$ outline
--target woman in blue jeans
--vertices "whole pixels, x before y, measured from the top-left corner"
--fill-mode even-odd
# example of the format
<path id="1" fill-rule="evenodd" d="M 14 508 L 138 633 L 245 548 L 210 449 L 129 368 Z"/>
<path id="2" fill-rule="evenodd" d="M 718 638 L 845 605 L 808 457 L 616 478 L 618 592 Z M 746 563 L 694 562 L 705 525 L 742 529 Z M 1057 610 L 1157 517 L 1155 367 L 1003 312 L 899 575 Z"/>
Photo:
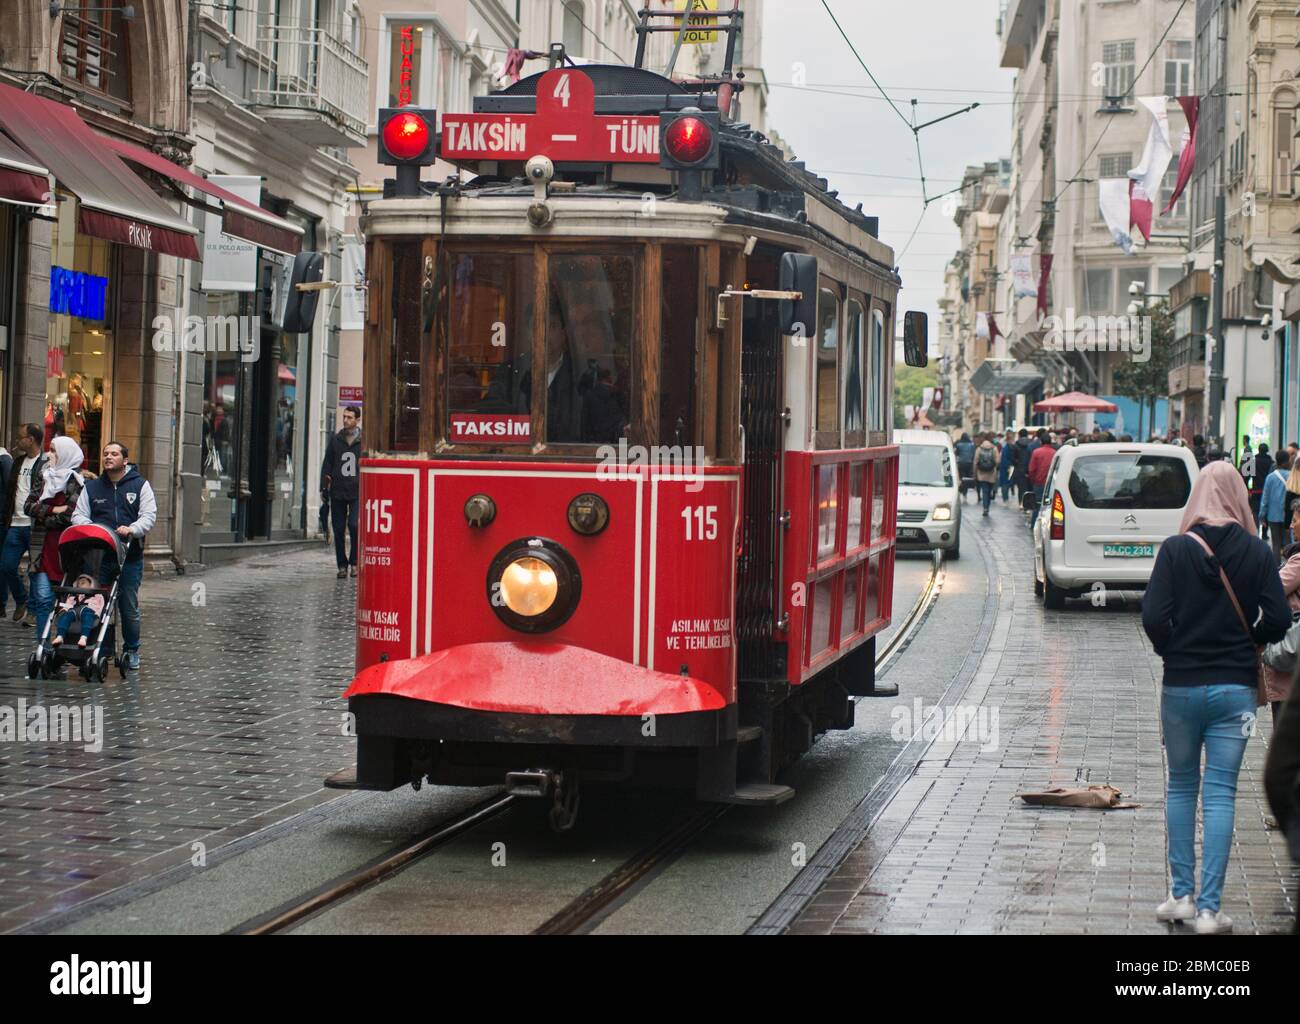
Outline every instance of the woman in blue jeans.
<path id="1" fill-rule="evenodd" d="M 1156 909 L 1159 921 L 1191 921 L 1197 933 L 1230 932 L 1233 922 L 1219 907 L 1233 835 L 1237 781 L 1247 741 L 1254 730 L 1257 706 L 1258 646 L 1282 638 L 1291 622 L 1273 551 L 1256 535 L 1244 481 L 1229 463 L 1218 461 L 1203 468 L 1190 496 L 1178 535 L 1169 538 L 1160 549 L 1142 605 L 1143 627 L 1164 664 L 1161 717 L 1168 772 L 1166 799 L 1168 851 L 1172 888 L 1169 898 Z M 1194 838 L 1202 753 L 1206 754 L 1202 803 L 1204 831 L 1200 895 L 1194 899 L 1196 856 Z"/>

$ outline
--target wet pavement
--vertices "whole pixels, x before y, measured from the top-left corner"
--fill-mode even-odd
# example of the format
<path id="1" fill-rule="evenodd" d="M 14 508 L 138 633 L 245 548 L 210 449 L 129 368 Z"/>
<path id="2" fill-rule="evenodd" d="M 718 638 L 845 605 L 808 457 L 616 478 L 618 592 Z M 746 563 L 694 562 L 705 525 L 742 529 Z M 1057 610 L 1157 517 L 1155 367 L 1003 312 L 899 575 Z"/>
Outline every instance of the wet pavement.
<path id="1" fill-rule="evenodd" d="M 963 559 L 983 558 L 995 583 L 988 640 L 958 701 L 985 724 L 936 738 L 794 923 L 789 933 L 1163 933 L 1174 927 L 1155 922 L 1154 909 L 1167 893 L 1163 757 L 1158 716 L 1161 666 L 1142 633 L 1136 595 L 1111 596 L 1106 608 L 1072 600 L 1062 612 L 1048 612 L 1034 596 L 1028 531 L 1017 511 L 996 508 L 989 520 L 970 519 Z M 1234 843 L 1222 902 L 1238 933 L 1282 933 L 1292 927 L 1297 876 L 1280 832 L 1266 830 L 1262 772 L 1271 726 L 1266 713 L 1248 748 L 1240 779 Z M 1120 788 L 1138 809 L 1108 811 L 1027 806 L 1015 796 L 1020 792 L 1104 783 Z M 997 712 L 996 743 L 990 728 Z"/>
<path id="2" fill-rule="evenodd" d="M 14 930 L 176 865 L 200 861 L 222 845 L 340 795 L 321 787 L 322 776 L 350 762 L 355 741 L 344 735 L 342 691 L 352 675 L 355 581 L 335 579 L 332 554 L 314 548 L 168 578 L 146 576 L 141 592 L 143 626 L 142 667 L 137 678 L 122 680 L 114 669 L 105 685 L 84 683 L 74 671 L 67 680 L 30 681 L 23 678 L 34 635 L 8 619 L 0 620 L 0 707 L 62 706 L 103 713 L 102 750 L 87 750 L 94 742 L 47 742 L 38 737 L 0 744 L 0 932 Z"/>

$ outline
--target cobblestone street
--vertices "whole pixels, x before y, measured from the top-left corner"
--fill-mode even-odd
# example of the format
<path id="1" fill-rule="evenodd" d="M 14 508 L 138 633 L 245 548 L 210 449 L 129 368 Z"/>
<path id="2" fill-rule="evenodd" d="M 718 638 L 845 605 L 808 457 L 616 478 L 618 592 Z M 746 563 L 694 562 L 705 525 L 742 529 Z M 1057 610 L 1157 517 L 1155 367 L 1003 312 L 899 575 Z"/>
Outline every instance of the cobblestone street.
<path id="1" fill-rule="evenodd" d="M 1142 632 L 1136 593 L 1094 608 L 1088 600 L 1070 601 L 1063 612 L 1046 611 L 1033 593 L 1030 541 L 1020 513 L 1003 506 L 986 521 L 971 516 L 966 537 L 973 542 L 967 560 L 948 566 L 949 578 L 971 575 L 971 563 L 981 559 L 992 583 L 993 600 L 986 614 L 987 647 L 978 641 L 974 670 L 959 704 L 997 712 L 998 742 L 994 750 L 974 736 L 936 742 L 790 931 L 799 934 L 882 932 L 1161 933 L 1170 927 L 1156 923 L 1153 909 L 1168 893 L 1165 846 L 1164 762 L 1159 723 L 1161 665 Z M 1272 720 L 1264 713 L 1241 770 L 1233 847 L 1222 905 L 1240 933 L 1290 931 L 1297 877 L 1281 833 L 1264 829 L 1267 810 L 1261 779 Z M 1138 809 L 1099 810 L 1027 806 L 1015 794 L 1055 787 L 1107 783 L 1118 788 Z M 950 641 L 931 626 L 917 643 L 939 645 Z"/>
<path id="2" fill-rule="evenodd" d="M 176 578 L 146 577 L 140 593 L 144 628 L 139 681 L 123 681 L 114 669 L 103 686 L 84 683 L 74 671 L 67 680 L 24 680 L 26 659 L 33 646 L 32 631 L 0 620 L 0 703 L 95 704 L 103 706 L 103 749 L 93 753 L 76 744 L 13 743 L 0 748 L 0 931 L 9 931 L 180 863 L 338 795 L 321 787 L 321 777 L 347 763 L 355 741 L 343 735 L 343 691 L 352 673 L 354 580 L 335 580 L 332 557 L 320 549 L 260 557 Z"/>

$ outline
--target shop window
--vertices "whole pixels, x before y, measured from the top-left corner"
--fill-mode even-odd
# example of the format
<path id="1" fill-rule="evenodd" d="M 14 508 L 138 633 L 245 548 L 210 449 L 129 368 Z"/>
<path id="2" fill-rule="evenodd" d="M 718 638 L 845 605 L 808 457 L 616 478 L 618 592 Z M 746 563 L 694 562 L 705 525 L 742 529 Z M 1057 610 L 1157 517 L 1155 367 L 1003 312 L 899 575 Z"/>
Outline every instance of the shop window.
<path id="1" fill-rule="evenodd" d="M 204 484 L 204 528 L 219 536 L 233 534 L 237 528 L 237 509 L 234 483 L 239 477 L 239 403 L 241 392 L 241 377 L 245 365 L 238 350 L 228 348 L 206 352 L 204 365 L 204 397 L 202 411 L 201 455 Z M 244 296 L 236 292 L 204 293 L 198 312 L 208 317 L 230 317 L 246 313 Z"/>
<path id="2" fill-rule="evenodd" d="M 85 295 L 87 281 L 94 281 L 94 291 L 104 296 L 104 302 L 81 305 L 68 304 L 65 311 L 51 311 L 47 352 L 43 447 L 48 450 L 55 436 L 66 435 L 81 445 L 84 457 L 83 468 L 98 473 L 111 388 L 113 330 L 112 247 L 108 242 L 76 234 L 73 217 L 64 215 L 55 226 L 51 249 L 52 275 L 75 275 L 78 291 Z"/>
<path id="3" fill-rule="evenodd" d="M 129 23 L 121 17 L 122 0 L 94 0 L 93 3 L 71 4 L 64 10 L 60 43 L 60 67 L 63 78 L 77 82 L 85 88 L 111 97 L 129 106 L 131 98 L 129 54 Z"/>
<path id="4" fill-rule="evenodd" d="M 631 339 L 635 324 L 635 279 L 633 259 L 619 255 L 565 255 L 553 252 L 549 260 L 548 301 L 546 335 L 546 438 L 549 443 L 616 444 L 627 433 L 632 405 L 632 362 Z M 521 383 L 526 395 L 532 394 L 534 375 L 526 373 Z"/>
<path id="5" fill-rule="evenodd" d="M 840 444 L 839 432 L 838 375 L 840 336 L 839 297 L 833 290 L 823 289 L 819 293 L 816 359 L 816 403 L 815 428 L 819 435 L 817 448 L 838 448 Z"/>

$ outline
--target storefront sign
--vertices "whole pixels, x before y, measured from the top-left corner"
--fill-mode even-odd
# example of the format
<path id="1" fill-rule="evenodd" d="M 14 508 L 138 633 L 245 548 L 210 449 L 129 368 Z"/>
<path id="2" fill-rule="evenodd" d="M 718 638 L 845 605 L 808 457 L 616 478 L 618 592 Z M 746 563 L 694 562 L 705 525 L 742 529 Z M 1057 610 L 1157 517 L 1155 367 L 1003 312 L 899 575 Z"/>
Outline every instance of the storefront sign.
<path id="1" fill-rule="evenodd" d="M 51 267 L 49 298 L 49 309 L 51 313 L 70 315 L 89 320 L 105 321 L 105 301 L 108 278 L 57 267 Z"/>
<path id="2" fill-rule="evenodd" d="M 412 58 L 415 52 L 415 27 L 411 25 L 403 25 L 400 29 L 400 51 L 399 82 L 397 106 L 411 105 L 412 100 L 413 63 Z"/>
<path id="3" fill-rule="evenodd" d="M 452 413 L 450 417 L 451 441 L 463 443 L 506 444 L 528 444 L 531 440 L 531 418 L 527 415 Z"/>
<path id="4" fill-rule="evenodd" d="M 351 405 L 362 406 L 364 388 L 359 386 L 339 386 L 339 404 L 344 407 Z"/>
<path id="5" fill-rule="evenodd" d="M 223 219 L 221 214 L 208 212 L 205 217 L 201 289 L 205 291 L 253 292 L 257 289 L 257 245 L 226 235 L 222 229 Z M 234 176 L 212 175 L 207 179 L 256 206 L 260 204 L 262 182 L 259 176 Z"/>
<path id="6" fill-rule="evenodd" d="M 366 293 L 365 266 L 365 249 L 363 244 L 355 239 L 346 239 L 343 245 L 343 271 L 341 295 L 340 330 L 363 330 L 365 325 Z"/>

